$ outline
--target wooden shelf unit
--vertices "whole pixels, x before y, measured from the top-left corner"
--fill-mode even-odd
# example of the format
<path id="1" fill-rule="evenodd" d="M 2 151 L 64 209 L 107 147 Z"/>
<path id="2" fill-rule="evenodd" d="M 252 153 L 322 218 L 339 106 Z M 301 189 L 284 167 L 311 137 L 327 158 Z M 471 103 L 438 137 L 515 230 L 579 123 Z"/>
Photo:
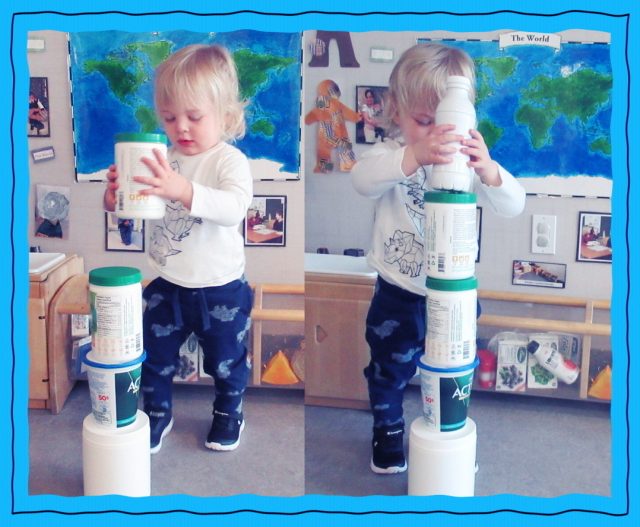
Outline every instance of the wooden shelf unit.
<path id="1" fill-rule="evenodd" d="M 253 370 L 252 375 L 251 386 L 261 386 L 261 378 L 263 322 L 267 321 L 304 323 L 304 309 L 272 309 L 263 307 L 266 295 L 304 295 L 304 285 L 268 284 L 259 284 L 254 287 L 254 304 L 251 315 L 252 321 L 251 333 L 252 337 Z M 54 321 L 55 331 L 52 336 L 51 345 L 57 356 L 67 356 L 71 349 L 71 338 L 68 329 L 68 319 L 71 314 L 90 314 L 90 307 L 88 301 L 88 274 L 78 274 L 70 279 L 61 287 L 57 298 L 52 305 L 51 313 Z M 146 286 L 150 280 L 144 280 L 142 285 Z M 60 408 L 66 398 L 67 393 L 60 404 Z M 293 387 L 301 388 L 302 384 Z"/>
<path id="2" fill-rule="evenodd" d="M 369 407 L 367 388 L 362 370 L 369 363 L 369 349 L 364 337 L 366 318 L 376 278 L 306 272 L 305 314 L 306 356 L 307 372 L 305 386 L 305 403 L 311 405 L 365 409 Z M 544 332 L 554 331 L 577 334 L 582 337 L 582 356 L 578 399 L 587 399 L 592 340 L 594 336 L 611 336 L 610 324 L 594 322 L 594 313 L 599 310 L 610 310 L 610 301 L 483 290 L 477 293 L 480 300 L 505 302 L 513 304 L 550 305 L 584 310 L 583 321 L 563 320 L 524 316 L 506 316 L 490 313 L 490 302 L 481 303 L 483 311 L 478 321 L 478 327 L 502 328 L 502 330 L 530 330 Z M 572 385 L 543 393 L 525 392 L 521 394 L 575 399 L 576 388 Z"/>
<path id="3" fill-rule="evenodd" d="M 84 259 L 73 254 L 67 256 L 59 263 L 44 272 L 30 275 L 28 307 L 30 364 L 29 369 L 29 408 L 48 408 L 56 415 L 61 409 L 74 383 L 69 372 L 69 359 L 65 349 L 59 345 L 69 331 L 68 320 L 59 318 L 57 314 L 57 306 L 62 301 L 68 284 L 84 273 Z"/>
<path id="4" fill-rule="evenodd" d="M 611 323 L 594 323 L 594 315 L 596 311 L 610 311 L 610 300 L 597 300 L 585 298 L 493 291 L 478 289 L 478 300 L 489 300 L 508 303 L 555 306 L 584 310 L 584 321 L 575 321 L 546 318 L 487 314 L 483 305 L 483 311 L 478 321 L 478 327 L 483 326 L 501 328 L 508 330 L 520 330 L 548 332 L 558 332 L 578 334 L 582 337 L 582 352 L 580 370 L 579 399 L 587 399 L 592 346 L 592 337 L 596 336 L 611 337 Z"/>

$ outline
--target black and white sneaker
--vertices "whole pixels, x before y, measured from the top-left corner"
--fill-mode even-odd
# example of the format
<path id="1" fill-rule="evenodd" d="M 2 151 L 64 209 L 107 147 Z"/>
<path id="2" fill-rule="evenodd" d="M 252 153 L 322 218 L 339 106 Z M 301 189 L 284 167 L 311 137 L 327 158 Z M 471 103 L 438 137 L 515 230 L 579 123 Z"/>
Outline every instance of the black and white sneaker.
<path id="1" fill-rule="evenodd" d="M 370 467 L 372 471 L 378 474 L 391 474 L 400 473 L 406 471 L 407 465 L 405 456 L 403 439 L 404 431 L 403 427 L 384 427 L 382 428 L 374 428 L 372 443 L 372 449 L 373 453 L 371 458 Z"/>
<path id="2" fill-rule="evenodd" d="M 220 412 L 214 409 L 213 420 L 209 434 L 205 443 L 205 447 L 217 451 L 230 451 L 236 449 L 240 441 L 240 437 L 245 425 L 243 417 L 235 418 L 226 413 Z"/>
<path id="3" fill-rule="evenodd" d="M 149 411 L 148 413 L 150 424 L 150 453 L 153 454 L 157 453 L 161 449 L 163 438 L 171 431 L 174 421 L 170 412 L 163 412 Z"/>

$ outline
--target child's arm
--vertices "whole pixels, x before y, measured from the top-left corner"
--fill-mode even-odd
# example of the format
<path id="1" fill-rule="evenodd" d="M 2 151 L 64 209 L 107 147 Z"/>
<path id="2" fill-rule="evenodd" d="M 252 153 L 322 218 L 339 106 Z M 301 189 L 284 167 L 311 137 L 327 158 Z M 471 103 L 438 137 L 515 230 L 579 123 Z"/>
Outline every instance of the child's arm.
<path id="1" fill-rule="evenodd" d="M 199 182 L 193 181 L 194 194 L 192 202 L 191 215 L 212 221 L 222 226 L 236 226 L 244 220 L 252 200 L 253 188 L 253 180 L 248 160 L 240 151 L 232 151 L 212 167 L 216 174 L 216 180 L 215 187 L 208 185 L 205 181 Z"/>
<path id="2" fill-rule="evenodd" d="M 387 141 L 383 143 L 378 143 L 364 153 L 352 168 L 350 173 L 354 189 L 361 195 L 374 199 L 378 198 L 388 190 L 406 179 L 401 167 L 404 150 L 396 141 Z"/>
<path id="3" fill-rule="evenodd" d="M 486 195 L 495 213 L 505 217 L 513 217 L 519 215 L 524 209 L 526 198 L 526 193 L 523 187 L 511 174 L 492 159 L 482 135 L 476 130 L 470 130 L 471 139 L 464 140 L 461 152 L 471 157 L 468 164 L 475 172 L 482 185 L 476 185 L 480 191 Z"/>

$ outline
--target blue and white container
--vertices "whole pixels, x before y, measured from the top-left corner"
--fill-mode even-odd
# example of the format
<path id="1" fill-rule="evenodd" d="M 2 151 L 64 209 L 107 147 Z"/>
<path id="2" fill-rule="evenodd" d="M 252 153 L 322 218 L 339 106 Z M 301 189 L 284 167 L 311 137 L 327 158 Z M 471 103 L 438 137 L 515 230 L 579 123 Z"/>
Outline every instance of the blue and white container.
<path id="1" fill-rule="evenodd" d="M 474 372 L 479 362 L 477 358 L 473 363 L 453 368 L 441 368 L 431 365 L 423 355 L 419 363 L 423 409 L 423 415 L 428 429 L 437 432 L 452 432 L 465 426 L 467 415 L 473 381 Z"/>
<path id="2" fill-rule="evenodd" d="M 86 366 L 93 416 L 97 426 L 114 430 L 128 426 L 134 423 L 137 414 L 141 377 L 141 367 L 145 357 L 145 353 L 132 361 L 120 364 L 105 364 L 96 361 L 90 351 L 83 359 Z"/>

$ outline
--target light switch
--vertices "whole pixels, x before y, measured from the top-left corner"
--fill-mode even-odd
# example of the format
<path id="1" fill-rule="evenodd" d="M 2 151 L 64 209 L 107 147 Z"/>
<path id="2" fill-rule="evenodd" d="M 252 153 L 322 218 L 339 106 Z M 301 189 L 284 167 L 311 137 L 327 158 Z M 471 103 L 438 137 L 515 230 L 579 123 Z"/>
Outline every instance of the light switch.
<path id="1" fill-rule="evenodd" d="M 532 228 L 531 253 L 548 254 L 555 254 L 556 238 L 556 216 L 546 215 L 532 215 Z"/>

